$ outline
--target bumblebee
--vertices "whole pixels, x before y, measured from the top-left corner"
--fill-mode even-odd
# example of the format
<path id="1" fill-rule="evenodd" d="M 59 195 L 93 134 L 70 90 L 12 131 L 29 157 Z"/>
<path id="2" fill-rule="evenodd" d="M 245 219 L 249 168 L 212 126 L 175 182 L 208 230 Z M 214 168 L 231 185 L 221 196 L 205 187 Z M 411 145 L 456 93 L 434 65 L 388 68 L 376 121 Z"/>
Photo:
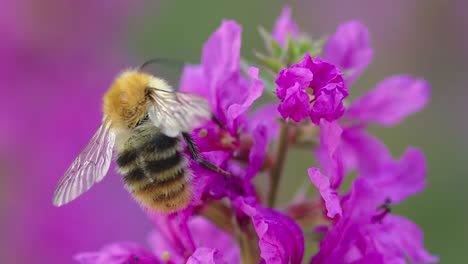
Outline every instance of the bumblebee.
<path id="1" fill-rule="evenodd" d="M 217 118 L 212 115 L 207 101 L 199 95 L 177 92 L 163 80 L 143 71 L 143 67 L 153 61 L 149 61 L 138 68 L 126 70 L 119 75 L 103 97 L 103 121 L 94 136 L 76 158 L 60 180 L 54 193 L 53 205 L 61 206 L 73 200 L 88 190 L 96 183 L 101 181 L 107 173 L 115 150 L 118 171 L 123 177 L 124 184 L 134 198 L 145 207 L 157 212 L 170 213 L 183 209 L 190 203 L 192 196 L 192 175 L 187 158 L 184 153 L 183 141 L 185 141 L 190 154 L 195 161 L 212 170 L 224 174 L 230 174 L 201 157 L 190 133 L 193 129 L 201 125 L 210 118 L 223 127 Z"/>

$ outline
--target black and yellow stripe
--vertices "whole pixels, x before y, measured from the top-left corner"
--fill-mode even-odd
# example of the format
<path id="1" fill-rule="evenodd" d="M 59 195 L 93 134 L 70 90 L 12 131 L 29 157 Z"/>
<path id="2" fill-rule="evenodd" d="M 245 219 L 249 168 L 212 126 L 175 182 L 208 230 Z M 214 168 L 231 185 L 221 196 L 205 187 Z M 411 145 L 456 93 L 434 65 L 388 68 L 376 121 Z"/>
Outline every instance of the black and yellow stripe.
<path id="1" fill-rule="evenodd" d="M 154 133 L 140 142 L 139 146 L 133 146 L 127 143 L 127 147 L 117 153 L 117 165 L 127 187 L 137 200 L 149 208 L 157 211 L 170 212 L 183 208 L 191 200 L 191 188 L 190 184 L 191 172 L 188 170 L 186 157 L 180 151 L 181 138 L 174 138 L 166 136 L 160 133 Z"/>

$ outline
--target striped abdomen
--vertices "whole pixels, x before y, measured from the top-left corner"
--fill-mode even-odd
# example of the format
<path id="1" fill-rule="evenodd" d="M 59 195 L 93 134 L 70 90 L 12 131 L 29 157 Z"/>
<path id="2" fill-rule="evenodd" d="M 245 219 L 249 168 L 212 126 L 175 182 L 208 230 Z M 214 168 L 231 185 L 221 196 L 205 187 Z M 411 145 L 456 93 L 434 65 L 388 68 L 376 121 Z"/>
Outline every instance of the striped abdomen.
<path id="1" fill-rule="evenodd" d="M 126 186 L 136 199 L 146 207 L 155 211 L 169 213 L 185 208 L 191 199 L 191 184 L 190 186 L 191 172 L 187 167 L 188 162 L 181 150 L 181 139 L 168 137 L 160 133 L 156 130 L 151 131 L 145 130 L 136 133 L 126 141 L 123 149 L 117 152 L 117 163 L 119 171 L 123 176 Z"/>

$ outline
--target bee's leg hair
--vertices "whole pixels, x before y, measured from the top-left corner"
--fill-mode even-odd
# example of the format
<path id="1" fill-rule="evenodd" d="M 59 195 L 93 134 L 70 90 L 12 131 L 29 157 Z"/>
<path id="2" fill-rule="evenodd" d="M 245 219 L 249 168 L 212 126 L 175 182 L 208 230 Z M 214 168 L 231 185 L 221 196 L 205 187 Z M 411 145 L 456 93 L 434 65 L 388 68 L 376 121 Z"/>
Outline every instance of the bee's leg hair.
<path id="1" fill-rule="evenodd" d="M 189 133 L 184 132 L 182 135 L 188 146 L 189 151 L 192 157 L 196 162 L 205 167 L 213 171 L 221 173 L 226 175 L 230 175 L 232 174 L 226 171 L 225 171 L 217 166 L 206 160 L 200 155 L 198 148 L 195 143 L 193 139 Z"/>

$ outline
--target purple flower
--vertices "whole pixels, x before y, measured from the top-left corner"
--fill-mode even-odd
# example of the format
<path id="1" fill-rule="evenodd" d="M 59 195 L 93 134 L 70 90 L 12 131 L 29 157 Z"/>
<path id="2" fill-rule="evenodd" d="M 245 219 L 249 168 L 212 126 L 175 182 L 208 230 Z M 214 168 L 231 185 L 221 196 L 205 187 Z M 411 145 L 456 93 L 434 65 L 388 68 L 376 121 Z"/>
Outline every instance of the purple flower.
<path id="1" fill-rule="evenodd" d="M 369 64 L 373 55 L 373 50 L 370 46 L 369 35 L 368 29 L 363 24 L 358 21 L 349 21 L 339 26 L 336 32 L 328 40 L 324 48 L 324 57 L 329 61 L 337 66 L 346 73 L 345 82 L 348 86 L 352 84 L 357 77 L 362 73 Z"/>
<path id="2" fill-rule="evenodd" d="M 197 66 L 189 65 L 185 67 L 181 83 L 181 91 L 200 94 L 208 99 L 214 114 L 227 129 L 221 128 L 213 122 L 209 122 L 204 126 L 194 131 L 193 135 L 204 157 L 213 156 L 212 162 L 225 169 L 236 171 L 237 180 L 225 179 L 218 174 L 213 173 L 196 164 L 192 166 L 196 172 L 194 180 L 201 188 L 197 188 L 200 192 L 195 191 L 195 196 L 200 198 L 203 192 L 212 197 L 220 198 L 227 195 L 226 191 L 234 195 L 236 188 L 225 190 L 228 185 L 238 186 L 238 191 L 252 189 L 249 185 L 249 179 L 253 178 L 261 168 L 271 135 L 275 131 L 267 132 L 267 129 L 275 126 L 274 115 L 268 115 L 262 114 L 262 119 L 260 123 L 257 116 L 249 117 L 248 112 L 252 105 L 263 93 L 263 83 L 258 76 L 258 69 L 251 67 L 248 71 L 250 82 L 240 72 L 240 57 L 241 27 L 233 21 L 224 21 L 220 27 L 209 39 L 203 47 L 202 64 Z M 243 169 L 229 160 L 235 156 L 248 162 L 247 168 Z M 247 152 L 243 152 L 243 146 L 247 144 Z M 213 155 L 209 153 L 218 153 Z"/>
<path id="3" fill-rule="evenodd" d="M 381 83 L 375 89 L 352 104 L 339 123 L 322 121 L 320 125 L 320 146 L 315 152 L 320 168 L 309 168 L 309 177 L 319 191 L 330 218 L 339 215 L 321 243 L 319 253 L 311 259 L 311 263 L 405 263 L 406 256 L 413 262 L 435 262 L 439 260 L 425 251 L 422 242 L 422 233 L 416 225 L 402 217 L 390 215 L 390 204 L 401 202 L 409 196 L 422 191 L 425 186 L 426 165 L 423 153 L 416 148 L 408 148 L 399 160 L 394 160 L 385 145 L 365 131 L 366 126 L 371 121 L 386 125 L 392 125 L 400 121 L 409 114 L 421 109 L 428 102 L 429 86 L 423 80 L 415 80 L 407 76 L 396 76 Z M 338 190 L 345 174 L 353 169 L 357 170 L 358 175 L 349 194 L 340 194 Z"/>
<path id="4" fill-rule="evenodd" d="M 419 262 L 426 263 L 435 262 L 439 259 L 430 255 L 424 250 L 422 242 L 422 233 L 417 226 L 408 220 L 401 217 L 388 215 L 379 222 L 373 221 L 375 215 L 379 213 L 379 203 L 382 203 L 384 195 L 380 192 L 381 189 L 374 186 L 362 177 L 354 181 L 351 193 L 343 202 L 343 217 L 338 220 L 327 234 L 325 238 L 320 244 L 320 250 L 311 260 L 311 264 L 320 263 L 320 264 L 329 263 L 406 263 L 405 257 L 407 257 L 413 262 Z"/>
<path id="5" fill-rule="evenodd" d="M 335 120 L 343 115 L 345 109 L 342 101 L 348 96 L 348 90 L 344 84 L 342 74 L 334 65 L 317 58 L 313 61 L 309 54 L 305 54 L 303 61 L 280 71 L 276 80 L 277 88 L 276 92 L 277 96 L 281 101 L 277 109 L 285 119 L 289 117 L 297 123 L 309 115 L 313 123 L 319 124 L 322 118 L 329 121 Z"/>
<path id="6" fill-rule="evenodd" d="M 286 43 L 288 35 L 294 39 L 298 37 L 298 29 L 297 25 L 291 18 L 291 8 L 288 6 L 284 6 L 281 15 L 278 17 L 276 21 L 273 29 L 272 34 L 273 39 L 277 41 L 283 47 Z"/>
<path id="7" fill-rule="evenodd" d="M 416 225 L 403 218 L 389 215 L 388 205 L 401 202 L 409 196 L 422 191 L 425 185 L 426 164 L 422 152 L 414 148 L 409 148 L 398 161 L 394 161 L 385 146 L 359 128 L 343 130 L 343 137 L 340 142 L 340 127 L 336 124 L 332 125 L 324 122 L 321 125 L 321 145 L 322 151 L 318 151 L 319 165 L 325 164 L 321 160 L 334 162 L 339 165 L 341 160 L 333 158 L 348 155 L 357 159 L 358 177 L 354 182 L 353 187 L 349 195 L 341 195 L 336 192 L 338 186 L 331 187 L 329 176 L 322 175 L 319 170 L 314 168 L 309 170 L 309 174 L 313 183 L 317 186 L 328 212 L 328 216 L 332 217 L 342 211 L 342 216 L 335 223 L 321 243 L 319 253 L 312 259 L 311 263 L 391 263 L 396 260 L 404 263 L 405 255 L 415 262 L 435 262 L 437 258 L 430 256 L 424 249 L 422 243 L 422 234 Z M 350 138 L 345 132 L 353 134 L 354 151 L 358 153 L 352 153 L 351 148 L 347 145 Z M 415 236 L 415 240 L 408 240 L 407 231 Z M 329 175 L 335 175 L 337 170 L 327 170 Z"/>
<path id="8" fill-rule="evenodd" d="M 300 228 L 294 221 L 287 216 L 277 211 L 263 207 L 256 202 L 254 198 L 245 198 L 239 197 L 235 202 L 235 206 L 244 213 L 251 218 L 256 232 L 259 238 L 259 242 L 260 254 L 264 262 L 262 263 L 301 263 L 304 253 L 304 237 Z"/>

